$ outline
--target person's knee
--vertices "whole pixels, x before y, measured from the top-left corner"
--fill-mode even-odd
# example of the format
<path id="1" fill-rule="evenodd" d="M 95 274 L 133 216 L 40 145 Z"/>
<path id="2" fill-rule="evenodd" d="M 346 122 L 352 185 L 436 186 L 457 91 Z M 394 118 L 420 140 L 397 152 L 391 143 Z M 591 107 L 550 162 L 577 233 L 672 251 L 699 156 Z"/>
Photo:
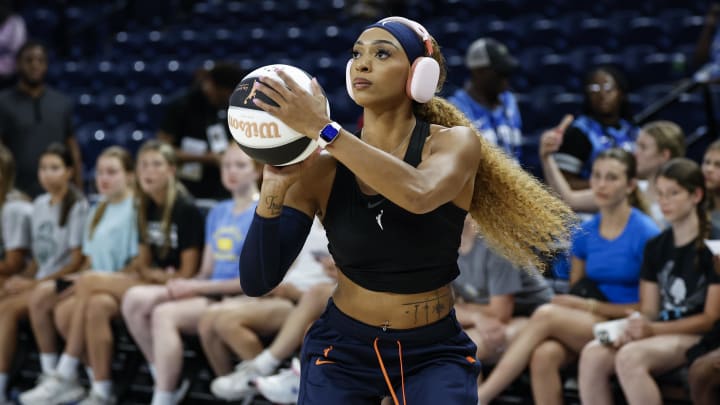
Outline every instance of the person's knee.
<path id="1" fill-rule="evenodd" d="M 157 306 L 152 310 L 151 318 L 153 331 L 159 331 L 170 328 L 174 329 L 175 327 L 177 317 L 181 315 L 172 301 L 168 303 L 164 303 Z"/>
<path id="2" fill-rule="evenodd" d="M 551 325 L 554 321 L 557 315 L 557 306 L 553 304 L 550 303 L 542 305 L 535 310 L 531 316 L 530 321 L 534 328 L 541 327 L 546 327 Z"/>
<path id="3" fill-rule="evenodd" d="M 591 375 L 596 373 L 596 371 L 614 367 L 614 361 L 612 353 L 604 346 L 597 342 L 592 342 L 584 346 L 581 352 L 578 365 L 580 375 Z"/>
<path id="4" fill-rule="evenodd" d="M 30 294 L 28 305 L 31 311 L 38 311 L 42 312 L 51 310 L 54 305 L 52 301 L 55 296 L 55 284 L 51 281 L 45 281 L 36 286 Z"/>
<path id="5" fill-rule="evenodd" d="M 198 326 L 198 334 L 201 340 L 206 340 L 210 338 L 215 335 L 214 328 L 214 314 L 209 312 L 205 314 L 200 318 Z"/>
<path id="6" fill-rule="evenodd" d="M 97 294 L 99 295 L 94 295 L 89 298 L 85 309 L 86 321 L 91 325 L 101 323 L 106 323 L 117 313 L 117 304 L 111 296 Z"/>
<path id="7" fill-rule="evenodd" d="M 563 348 L 559 346 L 559 344 L 549 341 L 551 342 L 546 342 L 538 346 L 531 355 L 530 366 L 532 370 L 540 370 L 544 371 L 557 370 L 561 367 L 563 359 Z"/>
<path id="8" fill-rule="evenodd" d="M 121 309 L 124 319 L 133 319 L 135 318 L 149 315 L 152 309 L 150 303 L 152 297 L 149 290 L 144 286 L 137 286 L 129 289 L 124 295 L 122 300 Z"/>
<path id="9" fill-rule="evenodd" d="M 695 360 L 690 367 L 688 373 L 688 381 L 691 387 L 703 387 L 709 384 L 714 374 L 720 375 L 720 370 L 716 370 L 713 364 L 713 359 L 708 356 L 704 356 Z"/>
<path id="10" fill-rule="evenodd" d="M 646 370 L 645 361 L 646 355 L 645 351 L 636 344 L 632 342 L 625 345 L 617 351 L 615 358 L 614 365 L 616 374 L 621 378 L 624 376 L 628 376 L 643 370 Z"/>

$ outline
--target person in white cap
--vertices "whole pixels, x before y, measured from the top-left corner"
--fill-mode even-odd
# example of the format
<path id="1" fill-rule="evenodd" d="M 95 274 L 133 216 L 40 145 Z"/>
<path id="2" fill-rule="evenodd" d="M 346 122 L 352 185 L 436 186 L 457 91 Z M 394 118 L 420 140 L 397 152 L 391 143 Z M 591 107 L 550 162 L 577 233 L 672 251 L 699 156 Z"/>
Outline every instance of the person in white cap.
<path id="1" fill-rule="evenodd" d="M 448 100 L 464 113 L 485 138 L 499 146 L 509 155 L 519 162 L 521 158 L 522 132 L 522 121 L 515 97 L 509 90 L 508 77 L 518 66 L 518 62 L 508 51 L 504 44 L 490 38 L 480 38 L 473 42 L 467 50 L 465 63 L 470 72 L 470 77 L 463 89 L 458 89 Z"/>

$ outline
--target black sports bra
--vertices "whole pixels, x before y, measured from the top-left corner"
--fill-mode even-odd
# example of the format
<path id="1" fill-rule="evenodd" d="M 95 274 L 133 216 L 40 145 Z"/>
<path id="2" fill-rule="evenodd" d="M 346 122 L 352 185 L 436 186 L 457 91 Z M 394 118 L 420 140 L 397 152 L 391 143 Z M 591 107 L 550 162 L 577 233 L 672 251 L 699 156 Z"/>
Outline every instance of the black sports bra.
<path id="1" fill-rule="evenodd" d="M 381 195 L 366 195 L 360 190 L 354 174 L 338 161 L 335 175 L 324 218 L 324 224 L 329 242 L 329 249 L 343 274 L 359 285 L 369 290 L 408 294 L 434 290 L 451 282 L 459 273 L 457 264 L 458 250 L 466 211 L 449 202 L 426 214 L 413 214 L 396 205 Z M 418 119 L 403 161 L 415 167 L 420 163 L 424 144 L 429 133 L 429 124 Z"/>

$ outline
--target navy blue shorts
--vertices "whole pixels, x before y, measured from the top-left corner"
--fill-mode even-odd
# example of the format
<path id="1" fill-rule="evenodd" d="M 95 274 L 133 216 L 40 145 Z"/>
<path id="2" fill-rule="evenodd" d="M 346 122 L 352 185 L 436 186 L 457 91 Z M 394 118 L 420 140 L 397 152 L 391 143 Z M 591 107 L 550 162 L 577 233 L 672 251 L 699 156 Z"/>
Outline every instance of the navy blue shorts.
<path id="1" fill-rule="evenodd" d="M 340 311 L 330 298 L 327 308 L 319 320 L 315 322 L 306 335 L 301 354 L 301 385 L 298 404 L 379 405 L 382 397 L 391 396 L 390 385 L 398 404 L 417 405 L 425 404 L 464 405 L 477 405 L 477 378 L 480 372 L 480 365 L 476 358 L 476 346 L 462 330 L 455 317 L 454 310 L 445 318 L 427 326 L 405 330 L 393 330 L 365 324 L 351 318 Z"/>

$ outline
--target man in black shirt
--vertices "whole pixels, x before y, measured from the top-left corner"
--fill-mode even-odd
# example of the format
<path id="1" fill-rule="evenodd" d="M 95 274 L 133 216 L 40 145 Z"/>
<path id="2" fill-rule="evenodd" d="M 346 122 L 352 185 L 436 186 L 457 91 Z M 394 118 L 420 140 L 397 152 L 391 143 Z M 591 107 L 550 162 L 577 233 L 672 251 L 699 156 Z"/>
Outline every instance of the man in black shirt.
<path id="1" fill-rule="evenodd" d="M 180 163 L 178 177 L 194 197 L 219 199 L 229 196 L 220 181 L 218 154 L 227 148 L 229 131 L 226 118 L 229 98 L 235 87 L 246 74 L 239 67 L 228 63 L 216 63 L 214 67 L 201 75 L 198 83 L 169 105 L 158 133 L 158 138 L 174 146 Z"/>
<path id="2" fill-rule="evenodd" d="M 43 192 L 37 177 L 38 160 L 48 144 L 55 142 L 65 143 L 72 154 L 75 166 L 75 183 L 82 188 L 82 163 L 80 149 L 73 133 L 72 122 L 72 102 L 64 95 L 46 85 L 45 78 L 48 68 L 47 52 L 44 46 L 38 42 L 28 41 L 18 50 L 17 61 L 18 85 L 0 92 L 0 138 L 12 153 L 17 163 L 17 173 L 15 183 L 19 189 L 33 197 Z"/>

